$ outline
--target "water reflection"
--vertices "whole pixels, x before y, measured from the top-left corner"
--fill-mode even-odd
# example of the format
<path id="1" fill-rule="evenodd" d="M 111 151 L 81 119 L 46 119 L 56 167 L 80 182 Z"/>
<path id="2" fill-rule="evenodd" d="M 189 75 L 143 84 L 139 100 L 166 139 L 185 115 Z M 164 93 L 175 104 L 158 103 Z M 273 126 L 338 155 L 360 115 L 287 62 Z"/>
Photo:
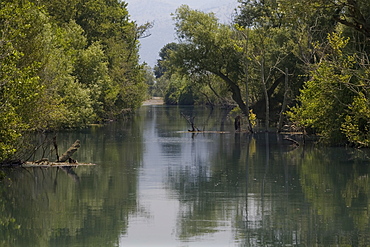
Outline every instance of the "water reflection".
<path id="1" fill-rule="evenodd" d="M 259 133 L 252 135 L 233 132 L 233 124 L 226 111 L 189 107 L 185 108 L 157 106 L 142 107 L 133 119 L 99 128 L 71 132 L 59 133 L 60 149 L 64 149 L 78 138 L 83 144 L 76 157 L 79 161 L 98 163 L 96 167 L 78 167 L 71 174 L 61 169 L 27 169 L 8 172 L 10 180 L 2 180 L 0 190 L 0 245 L 9 246 L 192 246 L 197 245 L 232 246 L 364 246 L 369 243 L 369 154 L 368 150 L 315 147 L 308 145 L 295 148 L 281 136 L 273 133 Z M 221 133 L 188 133 L 189 125 L 180 112 L 194 117 L 199 129 L 225 131 Z"/>
<path id="2" fill-rule="evenodd" d="M 233 148 L 223 145 L 224 140 L 220 139 L 217 155 L 211 166 L 198 161 L 195 165 L 171 169 L 168 173 L 168 182 L 171 189 L 176 191 L 181 202 L 179 216 L 180 227 L 178 235 L 179 239 L 188 239 L 218 231 L 232 230 L 236 242 L 243 246 L 302 246 L 338 244 L 352 244 L 361 246 L 368 241 L 369 220 L 367 215 L 368 201 L 368 165 L 361 164 L 363 174 L 358 174 L 358 165 L 351 166 L 352 153 L 358 154 L 359 150 L 331 149 L 318 149 L 306 147 L 288 152 L 289 147 L 284 147 L 274 135 L 258 134 L 251 138 L 243 138 L 243 143 L 237 136 Z M 362 221 L 363 231 L 359 234 L 359 229 L 353 224 L 354 219 Z M 361 201 L 361 207 L 356 206 L 354 210 L 350 210 L 353 199 Z"/>
<path id="3" fill-rule="evenodd" d="M 17 169 L 13 171 L 7 171 L 9 179 L 2 181 L 0 205 L 0 228 L 0 246 L 117 246 L 119 235 L 127 231 L 129 215 L 138 214 L 137 195 L 137 187 L 138 169 L 141 165 L 142 142 L 140 129 L 137 122 L 128 122 L 121 125 L 110 125 L 103 129 L 93 128 L 88 130 L 58 133 L 58 137 L 60 150 L 66 150 L 75 139 L 80 139 L 82 144 L 80 150 L 76 153 L 76 157 L 79 161 L 98 163 L 99 165 L 92 167 L 79 167 L 74 169 L 72 177 L 62 169 L 55 168 L 43 169 Z M 123 138 L 129 142 L 122 142 Z"/>

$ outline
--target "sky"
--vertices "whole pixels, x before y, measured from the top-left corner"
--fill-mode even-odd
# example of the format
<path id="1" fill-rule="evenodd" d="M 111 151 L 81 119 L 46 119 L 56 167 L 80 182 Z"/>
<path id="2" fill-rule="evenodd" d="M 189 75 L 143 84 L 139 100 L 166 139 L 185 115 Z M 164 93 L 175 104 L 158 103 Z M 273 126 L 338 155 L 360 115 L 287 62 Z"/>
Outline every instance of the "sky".
<path id="1" fill-rule="evenodd" d="M 237 7 L 237 0 L 126 0 L 131 20 L 136 21 L 138 25 L 153 21 L 154 25 L 150 32 L 150 36 L 146 38 L 140 39 L 140 62 L 146 62 L 149 66 L 154 67 L 159 57 L 158 54 L 161 48 L 168 43 L 176 41 L 175 35 L 174 24 L 170 13 L 175 13 L 176 9 L 183 4 L 187 4 L 190 8 L 200 10 L 206 12 L 214 12 L 221 22 L 226 23 L 230 23 L 232 18 L 231 17 L 235 8 Z"/>

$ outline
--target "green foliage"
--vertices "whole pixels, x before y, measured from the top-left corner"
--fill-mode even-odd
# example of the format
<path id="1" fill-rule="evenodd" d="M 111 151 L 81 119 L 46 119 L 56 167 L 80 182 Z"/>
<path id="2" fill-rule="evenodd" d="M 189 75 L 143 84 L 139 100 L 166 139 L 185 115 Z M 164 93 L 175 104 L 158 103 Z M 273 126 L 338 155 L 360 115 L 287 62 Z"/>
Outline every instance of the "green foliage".
<path id="1" fill-rule="evenodd" d="M 359 146 L 366 147 L 370 146 L 370 115 L 370 103 L 368 98 L 362 93 L 358 96 L 354 97 L 353 101 L 348 110 L 349 114 L 345 116 L 345 118 L 341 126 L 341 130 L 346 136 L 349 141 Z"/>
<path id="2" fill-rule="evenodd" d="M 94 110 L 92 106 L 92 99 L 90 98 L 91 92 L 89 89 L 84 89 L 80 83 L 76 82 L 72 82 L 67 84 L 63 87 L 64 92 L 63 93 L 63 98 L 62 105 L 66 107 L 63 115 L 64 119 L 62 123 L 63 127 L 67 127 L 86 126 L 86 124 L 91 123 L 95 119 Z"/>
<path id="3" fill-rule="evenodd" d="M 299 1 L 287 0 L 269 1 L 240 0 L 234 26 L 220 24 L 214 14 L 192 10 L 187 6 L 181 6 L 174 16 L 176 30 L 180 43 L 175 45 L 176 49 L 172 49 L 173 44 L 163 48 L 161 58 L 156 69 L 159 74 L 163 75 L 161 71 L 165 68 L 164 75 L 185 74 L 189 80 L 180 85 L 171 81 L 167 91 L 168 103 L 177 103 L 181 93 L 189 91 L 180 89 L 185 88 L 185 84 L 194 91 L 198 102 L 226 102 L 231 93 L 232 99 L 246 116 L 250 116 L 249 109 L 252 108 L 258 117 L 266 119 L 268 125 L 270 121 L 277 121 L 277 117 L 287 104 L 292 109 L 287 114 L 294 124 L 312 130 L 320 135 L 325 142 L 334 144 L 349 142 L 361 146 L 367 146 L 367 127 L 370 121 L 367 115 L 369 84 L 369 40 L 370 26 L 368 22 L 369 7 L 364 0 L 354 2 L 350 1 Z M 208 80 L 209 75 L 218 77 Z"/>
<path id="4" fill-rule="evenodd" d="M 281 25 L 282 19 L 283 16 L 281 12 L 278 8 L 278 2 L 273 0 L 260 1 L 256 0 L 240 0 L 239 13 L 236 17 L 236 22 L 242 26 L 251 27 L 251 26 L 260 27 L 270 27 L 275 28 Z"/>
<path id="5" fill-rule="evenodd" d="M 199 11 L 191 10 L 188 6 L 184 5 L 178 8 L 174 17 L 176 27 L 177 35 L 181 43 L 177 45 L 176 50 L 172 49 L 167 59 L 160 64 L 170 69 L 169 73 L 181 73 L 196 82 L 196 83 L 190 83 L 192 88 L 197 83 L 197 88 L 192 90 L 194 92 L 196 90 L 208 97 L 205 93 L 202 87 L 208 85 L 203 83 L 205 77 L 209 75 L 216 76 L 232 95 L 233 100 L 240 106 L 245 114 L 247 111 L 241 95 L 241 87 L 243 84 L 240 79 L 243 77 L 242 58 L 242 54 L 236 49 L 232 38 L 235 36 L 234 30 L 227 25 L 220 24 L 213 13 L 207 14 Z"/>
<path id="6" fill-rule="evenodd" d="M 370 32 L 368 20 L 369 6 L 365 0 L 354 1 L 325 1 L 321 0 L 305 1 L 279 0 L 281 9 L 290 23 L 299 23 L 293 37 L 297 41 L 292 52 L 304 62 L 308 80 L 302 90 L 302 94 L 298 98 L 299 104 L 288 114 L 295 123 L 304 127 L 312 128 L 325 138 L 327 142 L 335 144 L 346 142 L 359 146 L 368 146 L 367 128 L 368 120 L 367 112 L 368 92 L 368 61 L 368 39 Z"/>
<path id="7" fill-rule="evenodd" d="M 165 92 L 168 84 L 169 84 L 169 80 L 165 77 L 159 77 L 161 78 L 157 78 L 153 84 L 149 86 L 149 95 L 156 97 L 164 97 Z"/>
<path id="8" fill-rule="evenodd" d="M 175 51 L 177 50 L 178 44 L 177 44 L 173 42 L 167 44 L 160 50 L 159 55 L 160 59 L 157 60 L 157 63 L 155 67 L 154 68 L 154 73 L 157 79 L 161 77 L 169 70 L 166 65 L 165 62 L 168 58 L 169 59 L 171 51 Z"/>
<path id="9" fill-rule="evenodd" d="M 328 43 L 331 48 L 330 53 L 325 55 L 322 60 L 312 72 L 312 79 L 306 82 L 305 87 L 301 90 L 301 94 L 298 98 L 300 104 L 292 108 L 292 110 L 289 114 L 292 120 L 302 127 L 315 129 L 328 143 L 337 144 L 347 140 L 357 145 L 365 146 L 369 145 L 368 133 L 369 113 L 368 100 L 366 94 L 368 88 L 367 79 L 363 77 L 363 74 L 358 74 L 353 68 L 361 66 L 355 57 L 345 53 L 345 48 L 350 39 L 342 37 L 340 33 L 328 34 Z"/>
<path id="10" fill-rule="evenodd" d="M 182 41 L 176 51 L 172 53 L 173 62 L 185 71 L 195 73 L 200 73 L 209 72 L 215 74 L 221 74 L 226 75 L 231 79 L 236 81 L 242 70 L 240 60 L 242 55 L 236 51 L 232 38 L 234 35 L 233 30 L 227 25 L 220 24 L 213 13 L 208 14 L 198 11 L 192 10 L 187 6 L 182 6 L 177 11 L 177 16 L 175 17 L 177 34 Z"/>
<path id="11" fill-rule="evenodd" d="M 328 142 L 334 144 L 343 141 L 343 136 L 340 131 L 341 121 L 342 123 L 345 113 L 345 102 L 342 102 L 346 97 L 340 89 L 340 82 L 337 82 L 334 76 L 334 72 L 330 67 L 323 63 L 322 63 L 315 76 L 311 81 L 306 82 L 304 89 L 301 90 L 301 94 L 298 98 L 300 105 L 291 108 L 292 111 L 288 114 L 293 122 L 297 125 L 306 128 L 312 128 Z"/>
<path id="12" fill-rule="evenodd" d="M 42 88 L 39 82 L 39 78 L 35 72 L 39 65 L 36 61 L 31 61 L 21 49 L 23 45 L 31 49 L 32 42 L 25 43 L 27 39 L 38 35 L 31 29 L 28 23 L 37 22 L 38 16 L 33 15 L 38 11 L 30 4 L 25 4 L 23 9 L 17 8 L 17 5 L 1 3 L 0 14 L 0 25 L 2 30 L 0 38 L 0 99 L 0 113 L 1 117 L 0 124 L 0 160 L 8 159 L 15 151 L 14 144 L 21 134 L 21 130 L 29 127 L 29 118 L 32 118 L 31 108 L 37 100 L 39 92 Z"/>
<path id="13" fill-rule="evenodd" d="M 188 95 L 181 96 L 183 91 L 188 92 L 186 91 L 190 88 L 187 86 L 187 82 L 186 78 L 178 74 L 173 74 L 175 75 L 172 75 L 165 91 L 164 100 L 165 104 L 172 105 L 179 104 L 181 98 L 184 100 L 190 96 Z"/>
<path id="14" fill-rule="evenodd" d="M 20 121 L 17 118 L 17 116 L 12 109 L 6 109 L 10 106 L 2 106 L 2 108 L 0 111 L 1 116 L 0 121 L 0 160 L 5 160 L 10 158 L 16 151 L 14 144 L 19 136 L 20 136 L 19 127 L 21 126 L 18 126 Z"/>
<path id="15" fill-rule="evenodd" d="M 148 89 L 148 91 L 147 92 L 149 97 L 161 97 L 162 95 L 162 94 L 156 84 L 156 79 L 154 75 L 154 73 L 152 69 L 149 65 L 144 65 L 144 72 L 145 84 L 147 85 Z"/>
<path id="16" fill-rule="evenodd" d="M 340 1 L 332 0 L 304 0 L 300 1 L 290 0 L 279 0 L 280 6 L 284 12 L 285 15 L 289 16 L 289 21 L 303 20 L 303 23 L 308 24 L 308 23 L 312 26 L 318 26 L 323 27 L 329 25 L 335 26 L 339 23 L 348 27 L 355 31 L 360 33 L 368 37 L 370 36 L 370 31 L 369 12 L 370 8 L 367 0 L 355 0 L 357 1 L 347 0 Z M 325 28 L 321 29 L 321 30 L 325 30 Z M 320 31 L 320 29 L 316 30 Z"/>
<path id="17" fill-rule="evenodd" d="M 129 18 L 125 3 L 118 1 L 91 0 L 82 2 L 78 1 L 1 1 L 0 6 L 0 65 L 0 111 L 2 118 L 0 122 L 0 160 L 7 158 L 15 151 L 15 143 L 23 130 L 45 130 L 66 127 L 79 127 L 106 118 L 115 119 L 125 112 L 134 111 L 145 98 L 146 87 L 143 66 L 138 64 L 138 39 L 146 27 L 138 27 Z"/>
<path id="18" fill-rule="evenodd" d="M 178 100 L 178 104 L 183 105 L 194 105 L 195 100 L 194 97 L 195 96 L 191 86 L 188 85 L 181 89 L 181 92 Z"/>
<path id="19" fill-rule="evenodd" d="M 101 43 L 95 42 L 86 49 L 81 51 L 78 56 L 76 60 L 75 68 L 74 73 L 79 83 L 81 84 L 80 87 L 85 88 L 86 97 L 91 99 L 91 106 L 94 112 L 99 119 L 104 117 L 105 109 L 109 109 L 109 102 L 112 98 L 110 95 L 113 91 L 111 79 L 109 75 L 108 64 L 107 59 L 104 53 Z"/>
<path id="20" fill-rule="evenodd" d="M 254 115 L 252 108 L 249 112 L 249 120 L 252 126 L 252 127 L 256 127 L 257 125 L 257 117 L 255 113 Z M 234 118 L 239 115 L 240 117 L 242 113 L 242 112 L 239 107 L 236 107 L 231 110 L 230 115 L 231 116 Z M 245 119 L 245 117 L 242 117 L 242 119 Z"/>

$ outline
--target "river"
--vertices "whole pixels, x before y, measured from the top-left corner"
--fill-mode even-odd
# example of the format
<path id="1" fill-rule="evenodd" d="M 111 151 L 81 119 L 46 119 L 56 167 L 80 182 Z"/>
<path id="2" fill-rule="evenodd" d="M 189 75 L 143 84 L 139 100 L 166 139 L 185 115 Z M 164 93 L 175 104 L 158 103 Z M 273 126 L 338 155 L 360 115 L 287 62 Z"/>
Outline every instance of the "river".
<path id="1" fill-rule="evenodd" d="M 79 130 L 59 132 L 57 136 L 60 150 L 65 150 L 78 138 L 82 146 L 74 156 L 78 161 L 95 163 L 95 166 L 81 166 L 71 169 L 47 168 L 34 168 L 5 170 L 7 177 L 0 182 L 0 246 L 224 246 L 364 246 L 370 243 L 369 207 L 370 203 L 369 156 L 368 150 L 334 147 L 320 147 L 309 144 L 295 148 L 279 134 L 262 132 L 251 135 L 234 132 L 232 121 L 222 109 L 212 110 L 203 107 L 143 106 L 132 119 Z M 181 114 L 195 116 L 196 125 L 206 132 L 194 134 L 187 131 L 190 127 Z"/>

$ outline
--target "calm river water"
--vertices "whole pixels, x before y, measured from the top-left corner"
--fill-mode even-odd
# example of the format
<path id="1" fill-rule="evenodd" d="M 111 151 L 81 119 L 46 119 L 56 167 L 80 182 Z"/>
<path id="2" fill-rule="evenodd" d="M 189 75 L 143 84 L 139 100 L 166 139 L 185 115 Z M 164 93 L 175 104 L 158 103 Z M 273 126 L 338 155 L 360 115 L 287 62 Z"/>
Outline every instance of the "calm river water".
<path id="1" fill-rule="evenodd" d="M 142 106 L 132 120 L 84 130 L 58 133 L 59 150 L 64 151 L 77 139 L 81 140 L 81 148 L 74 156 L 79 162 L 96 162 L 97 166 L 80 166 L 71 170 L 52 168 L 47 169 L 33 168 L 6 171 L 8 178 L 0 181 L 0 246 L 222 246 L 367 246 L 370 242 L 369 206 L 370 202 L 369 151 L 340 148 L 317 148 L 307 145 L 295 149 L 283 137 L 273 133 L 258 133 L 253 135 L 234 133 L 232 122 L 221 109 L 212 111 L 205 108 L 186 108 L 159 106 Z M 179 112 L 194 116 L 198 127 L 211 132 L 195 134 L 187 133 L 189 125 Z"/>

